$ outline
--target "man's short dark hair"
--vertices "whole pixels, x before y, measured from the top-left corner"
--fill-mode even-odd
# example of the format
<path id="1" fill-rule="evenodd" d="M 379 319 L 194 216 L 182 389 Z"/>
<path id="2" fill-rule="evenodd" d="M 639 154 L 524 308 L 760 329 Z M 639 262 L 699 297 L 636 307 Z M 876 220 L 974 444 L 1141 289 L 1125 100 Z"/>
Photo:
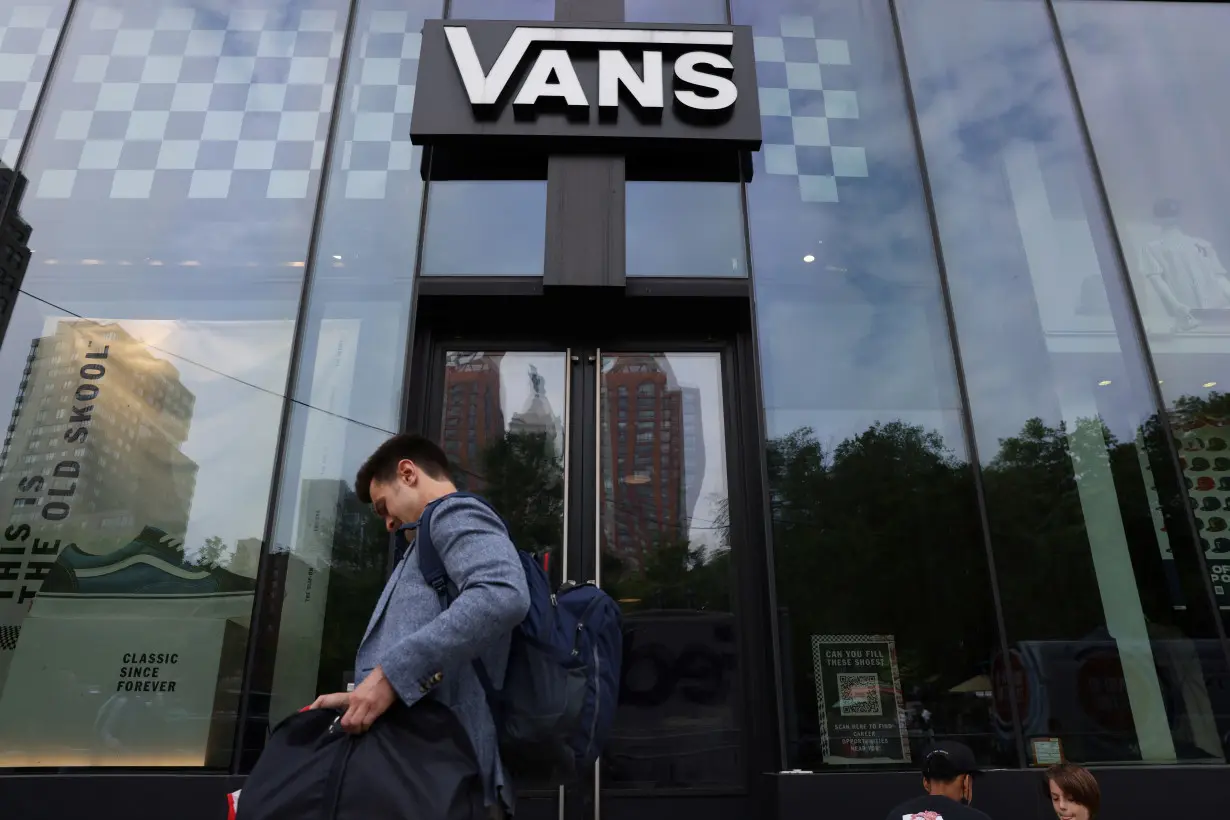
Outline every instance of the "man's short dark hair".
<path id="1" fill-rule="evenodd" d="M 404 433 L 392 437 L 380 445 L 359 469 L 356 477 L 355 490 L 362 503 L 372 503 L 370 488 L 372 481 L 389 481 L 396 475 L 397 465 L 404 460 L 411 461 L 428 476 L 437 480 L 447 480 L 450 476 L 448 459 L 442 448 L 426 437 L 416 434 Z"/>

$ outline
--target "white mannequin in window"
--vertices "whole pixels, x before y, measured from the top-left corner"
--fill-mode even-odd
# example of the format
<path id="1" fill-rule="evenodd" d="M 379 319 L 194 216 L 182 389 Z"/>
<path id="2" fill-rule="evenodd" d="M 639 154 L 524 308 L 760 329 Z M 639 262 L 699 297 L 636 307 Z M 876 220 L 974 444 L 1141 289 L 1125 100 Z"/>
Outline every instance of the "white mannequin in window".
<path id="1" fill-rule="evenodd" d="M 1140 266 L 1168 311 L 1175 319 L 1175 332 L 1190 330 L 1200 325 L 1191 312 L 1196 309 L 1230 309 L 1230 280 L 1211 243 L 1185 234 L 1178 226 L 1181 210 L 1180 202 L 1172 199 L 1162 199 L 1154 205 L 1154 216 L 1161 230 L 1161 236 L 1145 245 L 1140 253 Z"/>

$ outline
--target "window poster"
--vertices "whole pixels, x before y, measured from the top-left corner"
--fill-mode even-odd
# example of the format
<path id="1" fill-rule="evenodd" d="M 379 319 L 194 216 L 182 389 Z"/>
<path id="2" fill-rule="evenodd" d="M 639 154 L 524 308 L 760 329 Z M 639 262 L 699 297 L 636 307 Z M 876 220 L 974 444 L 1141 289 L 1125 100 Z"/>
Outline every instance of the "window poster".
<path id="1" fill-rule="evenodd" d="M 893 636 L 857 635 L 813 635 L 811 641 L 824 764 L 837 765 L 911 762 L 907 736 L 905 713 Z"/>
<path id="2" fill-rule="evenodd" d="M 294 323 L 284 321 L 121 320 L 50 317 L 31 341 L 0 461 L 0 664 L 0 766 L 218 766 L 230 760 L 277 436 Z M 224 374 L 205 362 L 225 362 Z"/>
<path id="3" fill-rule="evenodd" d="M 1188 501 L 1194 513 L 1217 604 L 1223 610 L 1230 609 L 1230 419 L 1201 415 L 1187 418 L 1174 417 L 1172 421 L 1181 452 L 1180 459 Z M 1168 539 L 1162 532 L 1163 557 L 1173 568 L 1173 558 Z"/>

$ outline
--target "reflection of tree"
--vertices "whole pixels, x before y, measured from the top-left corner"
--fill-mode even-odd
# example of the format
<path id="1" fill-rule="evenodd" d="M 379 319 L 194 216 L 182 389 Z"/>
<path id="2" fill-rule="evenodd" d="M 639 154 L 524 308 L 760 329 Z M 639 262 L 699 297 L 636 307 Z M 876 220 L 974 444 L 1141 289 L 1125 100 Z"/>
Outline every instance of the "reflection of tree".
<path id="1" fill-rule="evenodd" d="M 897 639 L 903 673 L 908 679 L 954 685 L 969 676 L 970 657 L 989 658 L 993 635 L 988 629 L 986 561 L 979 537 L 970 470 L 944 448 L 940 435 L 900 422 L 875 425 L 827 452 L 808 427 L 769 442 L 768 457 L 779 602 L 789 610 L 797 669 L 810 669 L 810 636 L 814 634 L 894 634 Z M 798 682 L 800 702 L 815 701 L 809 673 Z M 956 633 L 937 641 L 937 629 Z"/>
<path id="2" fill-rule="evenodd" d="M 484 473 L 480 480 L 469 479 L 473 491 L 483 494 L 507 521 L 513 541 L 521 550 L 533 553 L 545 552 L 560 547 L 562 538 L 563 502 L 563 460 L 557 453 L 553 434 L 546 432 L 507 433 L 485 448 L 481 457 Z"/>
<path id="3" fill-rule="evenodd" d="M 932 712 L 935 731 L 990 733 L 986 709 L 948 694 L 954 685 L 985 673 L 998 645 L 987 560 L 970 465 L 946 449 L 939 434 L 900 422 L 879 423 L 827 450 L 807 427 L 770 441 L 767 456 L 773 518 L 778 600 L 787 621 L 802 736 L 819 732 L 809 640 L 813 634 L 890 634 L 896 637 L 906 701 L 919 700 Z M 1135 580 L 1149 622 L 1178 625 L 1188 635 L 1187 612 L 1177 610 L 1163 567 L 1137 439 L 1120 441 L 1100 419 L 1081 419 L 1069 427 L 1031 419 L 1016 436 L 1004 439 L 982 471 L 989 529 L 1009 641 L 1086 640 L 1106 623 L 1090 540 L 1092 527 L 1102 539 L 1118 537 L 1104 511 L 1117 510 L 1126 537 Z M 1154 416 L 1141 427 L 1139 440 L 1174 540 L 1188 510 L 1167 454 L 1168 421 Z M 1210 415 L 1230 418 L 1230 398 L 1215 396 L 1207 401 L 1185 399 L 1178 402 L 1170 420 L 1177 424 Z M 954 703 L 946 715 L 941 703 Z"/>
<path id="4" fill-rule="evenodd" d="M 334 527 L 326 613 L 323 629 L 318 677 L 318 692 L 340 691 L 346 673 L 353 670 L 355 653 L 385 582 L 388 556 L 389 536 L 382 521 L 376 517 L 369 506 L 362 503 L 347 484 L 340 490 Z"/>
<path id="5" fill-rule="evenodd" d="M 1098 421 L 1080 420 L 1070 433 L 1062 423 L 1056 428 L 1032 418 L 1017 436 L 1002 440 L 1000 450 L 984 470 L 991 537 L 1000 581 L 1009 635 L 1039 639 L 1077 637 L 1095 628 L 1102 618 L 1077 482 L 1087 477 L 1091 491 L 1099 486 L 1089 471 L 1104 470 L 1111 433 Z M 1050 602 L 1063 602 L 1061 606 L 1038 606 L 1042 595 Z"/>
<path id="6" fill-rule="evenodd" d="M 664 538 L 644 551 L 644 565 L 639 571 L 630 563 L 609 552 L 603 552 L 603 586 L 610 595 L 630 606 L 649 609 L 681 609 L 730 612 L 730 577 L 729 550 L 710 551 L 692 545 L 688 538 Z"/>
<path id="7" fill-rule="evenodd" d="M 226 544 L 220 536 L 212 536 L 205 539 L 204 544 L 191 561 L 194 566 L 208 569 L 222 566 L 224 553 L 226 552 Z"/>

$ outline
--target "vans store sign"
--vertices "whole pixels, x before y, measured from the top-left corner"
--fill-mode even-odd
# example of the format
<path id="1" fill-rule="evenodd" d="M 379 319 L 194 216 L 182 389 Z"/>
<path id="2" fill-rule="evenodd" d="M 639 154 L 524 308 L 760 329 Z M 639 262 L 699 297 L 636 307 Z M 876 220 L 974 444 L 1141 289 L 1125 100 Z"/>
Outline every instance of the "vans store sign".
<path id="1" fill-rule="evenodd" d="M 414 143 L 435 148 L 499 149 L 536 154 L 591 152 L 616 154 L 679 149 L 726 149 L 733 152 L 758 150 L 762 141 L 751 29 L 743 26 L 657 26 L 630 24 L 603 25 L 429 20 L 424 27 L 411 134 Z"/>

